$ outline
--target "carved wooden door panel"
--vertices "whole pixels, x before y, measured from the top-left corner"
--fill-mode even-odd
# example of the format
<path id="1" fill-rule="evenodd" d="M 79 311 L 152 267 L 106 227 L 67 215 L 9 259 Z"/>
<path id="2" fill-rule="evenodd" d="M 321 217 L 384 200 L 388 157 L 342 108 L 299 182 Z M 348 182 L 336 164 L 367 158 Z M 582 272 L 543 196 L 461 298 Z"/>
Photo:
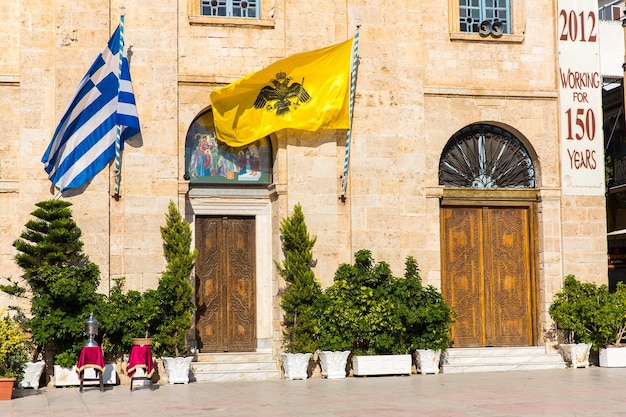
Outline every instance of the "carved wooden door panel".
<path id="1" fill-rule="evenodd" d="M 198 249 L 198 259 L 196 263 L 196 301 L 197 305 L 196 318 L 197 343 L 201 352 L 231 352 L 254 351 L 256 347 L 256 329 L 255 246 L 255 218 L 237 217 L 199 216 L 196 220 L 196 245 Z"/>
<path id="2" fill-rule="evenodd" d="M 482 233 L 483 229 L 480 209 L 472 207 L 460 207 L 456 208 L 444 207 L 442 211 L 443 246 L 442 271 L 442 294 L 447 303 L 457 314 L 457 319 L 452 328 L 453 347 L 483 346 L 484 342 L 484 306 L 485 300 L 484 287 Z"/>
<path id="3" fill-rule="evenodd" d="M 525 346 L 533 344 L 533 309 L 530 238 L 530 207 L 495 207 L 443 206 L 442 211 L 442 292 L 445 300 L 458 315 L 456 322 L 452 328 L 453 347 L 510 346 Z"/>
<path id="4" fill-rule="evenodd" d="M 485 256 L 485 286 L 488 300 L 486 313 L 486 346 L 521 346 L 533 344 L 532 319 L 532 291 L 530 265 L 529 209 L 525 208 L 505 208 L 491 207 L 482 210 L 487 219 L 487 234 Z"/>

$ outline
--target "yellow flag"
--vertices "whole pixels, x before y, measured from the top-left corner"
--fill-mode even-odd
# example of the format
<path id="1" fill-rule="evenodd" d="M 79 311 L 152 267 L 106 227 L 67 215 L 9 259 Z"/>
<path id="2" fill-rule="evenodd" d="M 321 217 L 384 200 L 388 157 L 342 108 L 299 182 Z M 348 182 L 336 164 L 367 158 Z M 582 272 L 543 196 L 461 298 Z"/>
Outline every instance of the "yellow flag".
<path id="1" fill-rule="evenodd" d="M 349 129 L 349 93 L 351 77 L 352 48 L 353 39 L 339 44 L 316 50 L 293 55 L 274 63 L 258 72 L 250 74 L 222 88 L 214 90 L 211 94 L 211 100 L 217 139 L 233 147 L 239 147 L 253 142 L 271 133 L 287 128 L 315 131 L 322 128 L 333 129 Z"/>

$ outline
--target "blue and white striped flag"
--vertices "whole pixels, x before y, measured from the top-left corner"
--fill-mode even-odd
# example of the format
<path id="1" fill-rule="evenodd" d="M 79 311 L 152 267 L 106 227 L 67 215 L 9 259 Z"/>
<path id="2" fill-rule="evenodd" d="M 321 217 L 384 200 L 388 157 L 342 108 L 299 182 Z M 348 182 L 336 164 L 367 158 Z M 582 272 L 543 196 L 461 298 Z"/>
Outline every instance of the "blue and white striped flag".
<path id="1" fill-rule="evenodd" d="M 119 25 L 110 39 L 106 48 L 102 51 L 80 83 L 69 106 L 57 127 L 51 142 L 42 158 L 45 170 L 52 182 L 61 192 L 84 185 L 106 166 L 115 156 L 115 146 L 118 124 L 122 128 L 120 138 L 121 142 L 139 133 L 140 129 L 127 59 L 120 37 L 121 26 Z M 122 56 L 121 77 L 120 82 L 120 56 Z"/>

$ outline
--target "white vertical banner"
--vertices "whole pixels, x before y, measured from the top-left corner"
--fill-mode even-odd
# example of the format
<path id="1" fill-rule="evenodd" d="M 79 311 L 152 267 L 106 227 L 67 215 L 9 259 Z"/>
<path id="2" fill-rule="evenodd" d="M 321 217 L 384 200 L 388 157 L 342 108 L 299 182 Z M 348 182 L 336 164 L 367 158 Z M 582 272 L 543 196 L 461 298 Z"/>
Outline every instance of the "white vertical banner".
<path id="1" fill-rule="evenodd" d="M 602 104 L 602 78 L 600 70 L 599 41 L 598 37 L 599 29 L 598 2 L 594 0 L 559 0 L 557 33 L 558 49 L 558 75 L 560 114 L 560 141 L 562 189 L 564 195 L 604 195 L 605 190 L 604 150 Z"/>

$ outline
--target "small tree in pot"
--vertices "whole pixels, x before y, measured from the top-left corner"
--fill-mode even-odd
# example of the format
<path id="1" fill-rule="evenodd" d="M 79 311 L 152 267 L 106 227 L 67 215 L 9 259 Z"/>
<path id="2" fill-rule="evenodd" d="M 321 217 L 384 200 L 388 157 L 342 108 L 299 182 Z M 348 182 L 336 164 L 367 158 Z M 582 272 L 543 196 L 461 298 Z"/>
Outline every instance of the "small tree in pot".
<path id="1" fill-rule="evenodd" d="M 154 338 L 156 353 L 161 355 L 168 374 L 169 383 L 185 383 L 189 381 L 189 368 L 193 356 L 182 356 L 189 352 L 186 335 L 192 324 L 192 313 L 194 308 L 193 297 L 193 289 L 190 280 L 198 250 L 191 248 L 192 238 L 191 227 L 187 221 L 183 218 L 174 202 L 170 200 L 165 226 L 160 228 L 163 244 L 164 255 L 167 261 L 166 269 L 161 277 L 155 294 L 159 313 L 156 322 Z"/>
<path id="2" fill-rule="evenodd" d="M 607 285 L 601 285 L 577 280 L 574 275 L 568 275 L 565 279 L 563 289 L 556 294 L 553 302 L 549 308 L 549 314 L 553 319 L 558 329 L 562 331 L 564 343 L 559 345 L 564 354 L 566 359 L 572 367 L 587 367 L 589 363 L 589 354 L 591 349 L 597 351 L 612 345 L 619 345 L 626 331 L 626 286 L 622 283 L 618 283 L 616 291 L 611 293 Z"/>
<path id="3" fill-rule="evenodd" d="M 297 203 L 294 207 L 293 215 L 282 220 L 280 230 L 284 259 L 281 263 L 275 262 L 279 275 L 286 281 L 286 287 L 280 291 L 281 300 L 280 304 L 283 310 L 283 348 L 285 352 L 281 355 L 286 379 L 304 379 L 308 377 L 308 366 L 310 357 L 317 347 L 316 312 L 314 305 L 322 293 L 321 286 L 311 268 L 314 264 L 312 251 L 316 238 L 309 235 L 301 205 Z"/>

